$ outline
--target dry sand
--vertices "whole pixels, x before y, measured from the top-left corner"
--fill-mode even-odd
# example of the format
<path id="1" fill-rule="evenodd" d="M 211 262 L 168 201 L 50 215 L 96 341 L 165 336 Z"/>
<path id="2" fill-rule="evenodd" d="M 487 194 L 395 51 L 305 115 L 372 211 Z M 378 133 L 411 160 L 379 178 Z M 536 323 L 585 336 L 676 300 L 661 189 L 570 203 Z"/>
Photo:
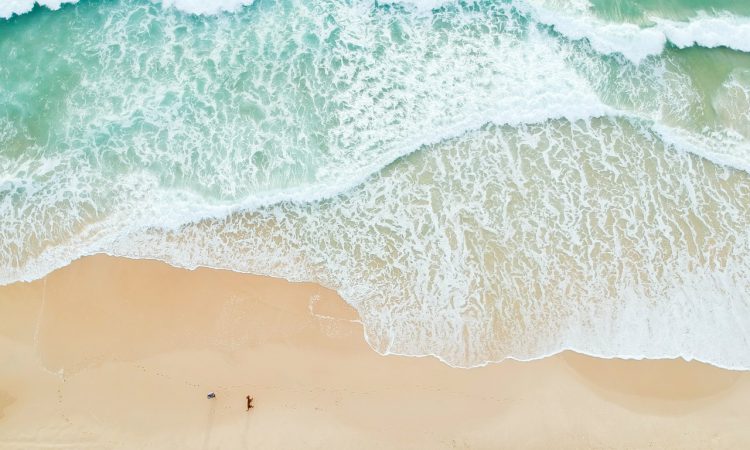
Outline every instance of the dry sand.
<path id="1" fill-rule="evenodd" d="M 378 355 L 365 344 L 356 313 L 333 292 L 319 286 L 208 269 L 181 270 L 162 263 L 97 256 L 84 258 L 38 281 L 0 287 L 0 449 L 71 448 L 270 449 L 527 448 L 750 448 L 750 374 L 723 370 L 695 362 L 602 360 L 569 353 L 527 363 L 511 361 L 471 370 L 451 368 L 432 358 L 410 358 Z M 255 409 L 245 412 L 246 394 L 254 396 Z M 208 391 L 217 392 L 214 400 L 205 398 Z"/>

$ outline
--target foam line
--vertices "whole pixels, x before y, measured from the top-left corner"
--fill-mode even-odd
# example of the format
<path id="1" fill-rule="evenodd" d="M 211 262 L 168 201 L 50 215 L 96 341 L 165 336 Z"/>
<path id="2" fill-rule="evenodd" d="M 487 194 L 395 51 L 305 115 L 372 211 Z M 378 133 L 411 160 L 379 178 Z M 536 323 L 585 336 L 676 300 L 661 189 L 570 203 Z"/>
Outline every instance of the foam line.
<path id="1" fill-rule="evenodd" d="M 164 7 L 173 7 L 177 9 L 191 14 L 210 15 L 225 12 L 236 12 L 241 8 L 252 4 L 254 0 L 213 0 L 209 1 L 201 0 L 150 0 L 156 2 L 161 2 Z M 19 15 L 27 13 L 31 11 L 35 5 L 46 7 L 52 10 L 57 10 L 64 4 L 75 4 L 79 0 L 3 0 L 0 4 L 0 18 L 7 19 L 15 15 Z"/>
<path id="2" fill-rule="evenodd" d="M 603 54 L 621 54 L 634 63 L 639 64 L 649 57 L 662 53 L 668 41 L 680 49 L 696 45 L 708 48 L 725 47 L 745 52 L 750 52 L 750 18 L 738 17 L 728 13 L 717 15 L 710 15 L 701 11 L 689 21 L 676 21 L 655 17 L 649 18 L 653 25 L 641 26 L 630 23 L 605 22 L 586 10 L 573 12 L 549 8 L 532 0 L 529 4 L 518 3 L 519 9 L 527 11 L 539 22 L 550 26 L 557 32 L 573 40 L 586 39 L 595 50 Z"/>

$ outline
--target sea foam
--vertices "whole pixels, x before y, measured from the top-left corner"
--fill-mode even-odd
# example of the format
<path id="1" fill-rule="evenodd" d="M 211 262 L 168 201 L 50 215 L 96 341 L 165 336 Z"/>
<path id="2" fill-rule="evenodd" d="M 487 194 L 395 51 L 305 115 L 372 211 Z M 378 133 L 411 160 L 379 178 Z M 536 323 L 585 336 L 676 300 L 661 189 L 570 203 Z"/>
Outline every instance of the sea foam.
<path id="1" fill-rule="evenodd" d="M 657 17 L 650 17 L 651 25 L 641 25 L 630 23 L 607 22 L 594 16 L 587 7 L 565 8 L 558 4 L 552 8 L 549 1 L 528 0 L 528 3 L 522 2 L 518 3 L 520 9 L 528 11 L 540 22 L 549 25 L 556 31 L 574 40 L 587 39 L 593 48 L 603 54 L 619 53 L 636 64 L 641 62 L 650 56 L 660 54 L 664 49 L 667 42 L 679 48 L 684 48 L 696 45 L 708 48 L 725 47 L 750 53 L 750 18 L 737 16 L 727 13 L 712 15 L 701 11 L 688 21 L 678 21 Z"/>
<path id="2" fill-rule="evenodd" d="M 512 3 L 520 10 L 529 12 L 540 22 L 551 26 L 558 32 L 572 39 L 587 39 L 596 50 L 604 54 L 619 53 L 635 63 L 639 63 L 649 56 L 661 54 L 667 41 L 680 48 L 697 45 L 709 48 L 726 47 L 750 53 L 750 18 L 738 17 L 728 13 L 713 15 L 700 11 L 689 21 L 677 21 L 656 17 L 650 17 L 652 25 L 642 26 L 638 24 L 607 22 L 597 18 L 590 12 L 590 5 L 587 0 L 565 2 L 545 0 L 516 0 Z M 245 6 L 252 4 L 254 0 L 150 0 L 188 13 L 209 15 L 224 12 L 234 12 Z M 8 0 L 0 6 L 0 18 L 8 18 L 14 15 L 28 13 L 36 4 L 56 10 L 66 3 L 77 3 L 79 0 Z M 452 0 L 389 0 L 380 3 L 399 3 L 415 9 L 423 14 L 456 2 Z"/>
<path id="3" fill-rule="evenodd" d="M 208 1 L 202 0 L 149 0 L 156 3 L 160 3 L 166 7 L 173 7 L 182 11 L 194 14 L 214 14 L 222 12 L 233 12 L 238 10 L 242 7 L 252 4 L 254 0 L 212 0 Z M 0 5 L 0 18 L 7 19 L 14 15 L 24 14 L 31 11 L 35 5 L 46 7 L 52 10 L 57 10 L 64 4 L 73 4 L 78 2 L 78 0 L 4 0 Z"/>
<path id="4" fill-rule="evenodd" d="M 14 15 L 18 15 L 26 13 L 32 10 L 35 5 L 43 6 L 53 10 L 59 9 L 62 4 L 67 3 L 77 3 L 79 0 L 4 0 L 0 5 L 0 18 L 7 19 Z"/>

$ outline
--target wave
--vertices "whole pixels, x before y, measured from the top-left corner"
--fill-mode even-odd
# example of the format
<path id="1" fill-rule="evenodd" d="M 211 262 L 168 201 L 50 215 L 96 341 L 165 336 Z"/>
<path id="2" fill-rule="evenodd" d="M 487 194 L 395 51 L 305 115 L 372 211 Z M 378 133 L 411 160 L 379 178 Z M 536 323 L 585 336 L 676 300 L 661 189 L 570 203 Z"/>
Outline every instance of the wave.
<path id="1" fill-rule="evenodd" d="M 750 52 L 750 18 L 737 16 L 727 13 L 712 15 L 701 11 L 688 21 L 677 21 L 656 17 L 649 17 L 651 24 L 646 26 L 630 23 L 621 23 L 607 22 L 594 16 L 587 8 L 570 8 L 560 9 L 548 7 L 545 1 L 529 0 L 529 4 L 519 3 L 519 8 L 527 11 L 539 22 L 550 26 L 557 32 L 573 40 L 586 39 L 594 49 L 602 54 L 613 54 L 618 53 L 634 63 L 639 64 L 648 57 L 661 54 L 664 50 L 668 42 L 679 48 L 685 48 L 697 45 L 707 48 L 725 47 L 744 52 Z"/>
<path id="2" fill-rule="evenodd" d="M 14 15 L 20 15 L 30 12 L 34 7 L 36 5 L 44 6 L 52 10 L 56 10 L 60 8 L 63 3 L 77 3 L 78 0 L 5 0 L 0 6 L 0 18 L 7 19 Z"/>
<path id="3" fill-rule="evenodd" d="M 181 11 L 193 14 L 208 15 L 224 12 L 234 12 L 245 6 L 251 5 L 254 0 L 212 0 L 208 1 L 202 0 L 149 0 L 156 3 L 160 3 L 165 7 L 173 7 Z M 0 5 L 0 19 L 7 19 L 15 15 L 20 15 L 30 12 L 36 5 L 54 10 L 58 9 L 64 4 L 75 4 L 80 0 L 4 0 Z"/>
<path id="4" fill-rule="evenodd" d="M 607 22 L 594 16 L 590 11 L 591 4 L 586 0 L 555 2 L 548 0 L 516 0 L 512 3 L 518 10 L 528 12 L 539 22 L 550 26 L 556 31 L 574 40 L 586 39 L 601 54 L 621 54 L 634 63 L 638 64 L 648 57 L 661 54 L 668 42 L 681 49 L 696 45 L 708 48 L 725 47 L 744 52 L 750 52 L 750 18 L 737 16 L 727 13 L 717 15 L 699 11 L 690 21 L 678 21 L 655 17 L 649 17 L 650 25 L 644 26 L 636 24 Z M 210 15 L 222 12 L 235 12 L 244 6 L 251 5 L 254 0 L 150 0 L 192 14 Z M 0 5 L 0 19 L 29 12 L 36 4 L 55 10 L 65 3 L 77 3 L 79 0 L 9 0 Z M 425 13 L 456 3 L 456 0 L 387 0 L 383 3 L 403 4 Z"/>

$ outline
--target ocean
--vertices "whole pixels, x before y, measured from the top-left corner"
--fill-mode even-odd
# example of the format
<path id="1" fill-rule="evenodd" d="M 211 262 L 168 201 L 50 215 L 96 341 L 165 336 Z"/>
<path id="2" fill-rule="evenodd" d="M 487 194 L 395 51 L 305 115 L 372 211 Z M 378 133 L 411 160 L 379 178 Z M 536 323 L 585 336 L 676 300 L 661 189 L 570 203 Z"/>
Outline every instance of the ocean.
<path id="1" fill-rule="evenodd" d="M 508 358 L 535 359 L 569 349 L 600 357 L 697 359 L 724 368 L 750 370 L 750 3 L 725 0 L 481 0 L 476 2 L 337 0 L 82 0 L 77 2 L 4 0 L 0 12 L 0 284 L 37 279 L 85 255 L 103 253 L 132 258 L 159 259 L 180 267 L 207 266 L 319 283 L 337 290 L 360 313 L 368 343 L 381 354 L 432 355 L 455 367 L 474 367 Z"/>

